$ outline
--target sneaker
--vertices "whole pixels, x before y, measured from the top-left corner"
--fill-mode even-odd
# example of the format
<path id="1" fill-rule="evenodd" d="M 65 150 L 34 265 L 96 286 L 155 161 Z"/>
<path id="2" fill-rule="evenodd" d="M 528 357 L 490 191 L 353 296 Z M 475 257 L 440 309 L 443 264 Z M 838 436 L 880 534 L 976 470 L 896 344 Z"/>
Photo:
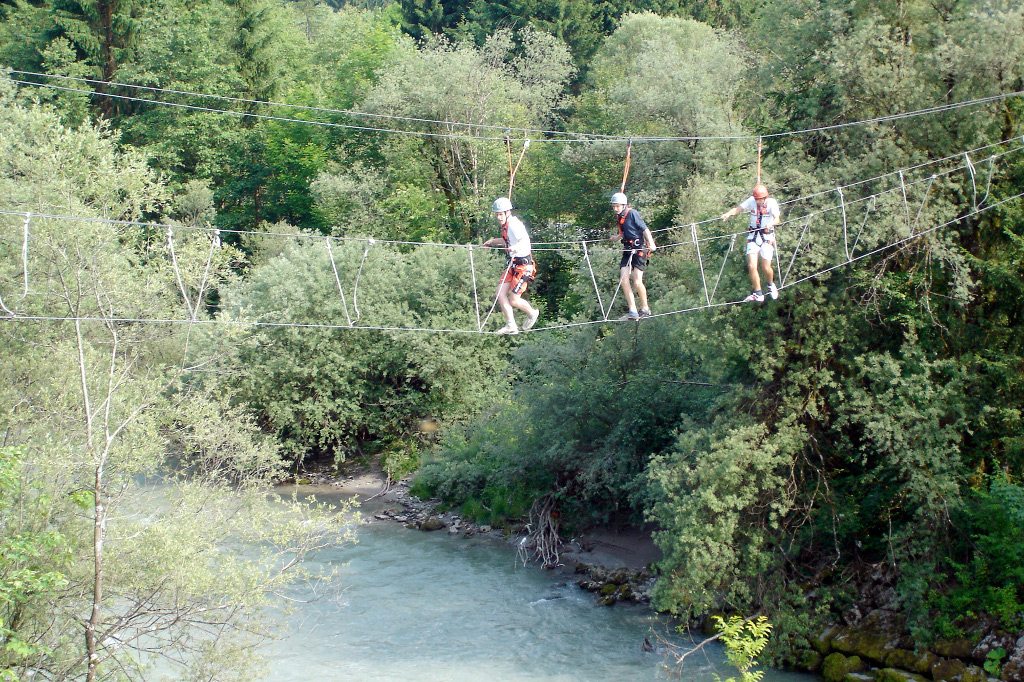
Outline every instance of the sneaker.
<path id="1" fill-rule="evenodd" d="M 619 321 L 635 321 L 640 319 L 640 315 L 637 311 L 630 310 L 624 315 L 619 318 L 618 317 Z"/>
<path id="2" fill-rule="evenodd" d="M 768 286 L 768 292 L 771 298 L 774 300 L 778 299 L 779 293 L 778 289 L 774 283 L 775 282 L 770 282 Z"/>
<path id="3" fill-rule="evenodd" d="M 764 302 L 764 296 L 762 292 L 758 291 L 752 293 L 745 298 L 743 302 Z"/>
<path id="4" fill-rule="evenodd" d="M 506 325 L 497 330 L 494 334 L 503 335 L 513 335 L 518 334 L 519 330 L 515 325 L 506 324 Z"/>
<path id="5" fill-rule="evenodd" d="M 641 309 L 639 312 L 639 316 L 640 318 L 644 318 L 651 317 L 652 314 L 650 309 Z"/>
<path id="6" fill-rule="evenodd" d="M 522 327 L 523 331 L 528 331 L 534 326 L 538 319 L 540 314 L 540 310 L 535 310 L 535 312 L 527 318 Z"/>

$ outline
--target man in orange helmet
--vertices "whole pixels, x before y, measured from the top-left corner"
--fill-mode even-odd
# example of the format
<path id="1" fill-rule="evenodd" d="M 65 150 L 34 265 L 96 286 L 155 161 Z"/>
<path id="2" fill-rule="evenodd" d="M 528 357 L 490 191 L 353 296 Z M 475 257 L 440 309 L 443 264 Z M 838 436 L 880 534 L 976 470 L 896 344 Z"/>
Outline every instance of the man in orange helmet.
<path id="1" fill-rule="evenodd" d="M 749 225 L 745 252 L 748 273 L 752 287 L 752 293 L 743 300 L 749 302 L 763 302 L 765 297 L 762 290 L 758 269 L 758 259 L 768 282 L 768 293 L 773 300 L 778 298 L 778 289 L 775 284 L 772 263 L 775 245 L 775 228 L 780 222 L 780 208 L 778 202 L 770 196 L 766 186 L 758 182 L 754 187 L 751 196 L 719 217 L 725 221 L 741 213 L 747 213 L 749 217 Z"/>

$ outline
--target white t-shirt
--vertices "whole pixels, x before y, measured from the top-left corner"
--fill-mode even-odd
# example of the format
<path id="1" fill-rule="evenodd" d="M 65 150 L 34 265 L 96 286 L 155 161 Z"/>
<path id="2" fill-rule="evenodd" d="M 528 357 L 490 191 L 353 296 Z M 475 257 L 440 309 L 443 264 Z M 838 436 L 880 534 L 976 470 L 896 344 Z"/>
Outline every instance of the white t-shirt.
<path id="1" fill-rule="evenodd" d="M 512 257 L 525 257 L 530 255 L 532 250 L 531 242 L 525 226 L 519 218 L 515 216 L 509 216 L 506 223 L 507 230 L 508 254 Z"/>
<path id="2" fill-rule="evenodd" d="M 765 201 L 761 223 L 762 227 L 773 226 L 777 223 L 780 216 L 780 208 L 776 199 L 772 197 L 768 197 Z M 758 210 L 755 198 L 750 196 L 740 204 L 740 208 L 749 215 L 749 229 L 754 230 L 758 229 Z"/>

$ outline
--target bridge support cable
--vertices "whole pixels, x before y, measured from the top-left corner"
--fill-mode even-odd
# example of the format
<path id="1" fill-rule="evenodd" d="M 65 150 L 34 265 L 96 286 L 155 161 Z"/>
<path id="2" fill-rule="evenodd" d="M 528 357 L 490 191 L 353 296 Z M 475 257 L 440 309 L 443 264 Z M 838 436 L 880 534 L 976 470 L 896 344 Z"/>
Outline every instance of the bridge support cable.
<path id="1" fill-rule="evenodd" d="M 938 176 L 934 173 L 930 178 L 929 182 L 926 188 L 925 193 L 913 222 L 910 235 L 911 237 L 915 235 L 920 218 L 930 196 L 931 189 Z"/>
<path id="2" fill-rule="evenodd" d="M 906 224 L 908 232 L 908 236 L 913 236 L 913 227 L 910 218 L 909 203 L 908 199 L 905 178 L 902 169 L 899 174 L 906 219 Z"/>
<path id="3" fill-rule="evenodd" d="M 599 288 L 596 279 L 586 242 L 587 241 L 582 241 L 581 243 L 584 255 L 584 260 L 587 265 L 595 292 L 597 301 L 602 315 L 602 319 L 606 321 L 608 318 L 608 313 L 603 304 Z"/>
<path id="4" fill-rule="evenodd" d="M 784 275 L 783 274 L 780 280 L 780 287 L 784 287 L 787 279 L 802 245 L 802 242 L 810 226 L 810 220 L 805 221 L 805 222 L 796 246 L 794 250 L 789 264 Z"/>
<path id="5" fill-rule="evenodd" d="M 849 245 L 847 227 L 847 212 L 844 194 L 841 187 L 837 187 L 836 190 L 838 192 L 840 200 L 840 206 L 842 213 L 842 229 L 845 255 L 848 263 L 851 259 L 852 261 Z"/>
<path id="6" fill-rule="evenodd" d="M 696 223 L 691 223 L 690 227 L 692 240 L 695 248 L 702 281 L 703 290 L 708 307 L 711 303 L 711 299 L 709 295 L 702 258 L 700 247 L 697 235 L 697 228 Z"/>
<path id="7" fill-rule="evenodd" d="M 495 308 L 498 302 L 498 296 L 496 291 L 495 297 L 489 310 L 480 325 L 477 331 L 482 332 Z M 502 282 L 511 270 L 512 265 L 512 261 L 510 260 L 504 271 L 499 283 L 498 288 L 499 290 Z"/>
<path id="8" fill-rule="evenodd" d="M 472 290 L 476 320 L 476 326 L 478 331 L 482 329 L 480 314 L 480 307 L 479 303 L 477 282 L 473 252 L 473 248 L 471 244 L 467 244 L 466 248 L 468 253 L 471 273 Z"/>
<path id="9" fill-rule="evenodd" d="M 179 266 L 174 245 L 173 232 L 173 228 L 168 225 L 167 232 L 167 240 L 169 252 L 177 283 L 187 310 L 190 320 L 194 322 L 196 319 L 196 315 L 182 277 Z"/>
<path id="10" fill-rule="evenodd" d="M 335 280 L 339 293 L 343 311 L 349 327 L 353 327 L 353 322 L 350 316 L 348 307 L 336 264 L 330 237 L 326 237 L 325 241 Z"/>
<path id="11" fill-rule="evenodd" d="M 877 195 L 872 195 L 869 199 L 868 205 L 865 209 L 864 219 L 859 229 L 856 237 L 850 250 L 851 254 L 855 253 L 858 244 L 871 214 L 874 210 L 877 202 Z"/>
<path id="12" fill-rule="evenodd" d="M 737 238 L 736 233 L 731 236 L 728 249 L 723 257 L 722 265 L 721 266 L 712 291 L 707 300 L 708 301 L 707 305 L 710 307 L 717 291 L 725 266 L 728 262 L 728 258 L 734 249 Z"/>
<path id="13" fill-rule="evenodd" d="M 362 270 L 367 258 L 370 249 L 375 243 L 375 241 L 372 237 L 367 239 L 367 243 L 362 256 L 357 272 L 354 284 L 352 297 L 353 299 L 353 308 L 355 312 L 355 318 L 354 322 L 358 322 L 361 316 L 361 313 L 358 307 L 358 288 Z"/>
<path id="14" fill-rule="evenodd" d="M 18 302 L 22 301 L 27 297 L 29 290 L 29 270 L 28 257 L 29 235 L 32 212 L 27 212 L 25 218 L 23 225 L 22 259 L 23 269 L 23 292 Z"/>

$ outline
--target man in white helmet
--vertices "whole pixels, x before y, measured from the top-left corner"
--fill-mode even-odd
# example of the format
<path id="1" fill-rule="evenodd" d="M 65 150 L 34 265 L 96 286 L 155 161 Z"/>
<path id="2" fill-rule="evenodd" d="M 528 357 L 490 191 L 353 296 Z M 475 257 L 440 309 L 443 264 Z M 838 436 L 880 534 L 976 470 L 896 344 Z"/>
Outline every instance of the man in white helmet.
<path id="1" fill-rule="evenodd" d="M 619 232 L 610 236 L 612 240 L 618 238 L 622 241 L 623 249 L 620 265 L 620 285 L 629 310 L 619 320 L 638 320 L 642 317 L 649 317 L 651 313 L 648 303 L 646 287 L 643 282 L 643 276 L 650 254 L 657 249 L 651 232 L 637 211 L 629 207 L 626 195 L 620 191 L 611 196 L 611 206 L 616 215 Z M 641 306 L 638 311 L 634 295 L 634 287 Z"/>
<path id="2" fill-rule="evenodd" d="M 514 307 L 526 313 L 527 317 L 523 324 L 523 330 L 530 330 L 535 324 L 541 313 L 522 297 L 530 282 L 534 281 L 536 269 L 532 256 L 530 238 L 522 221 L 511 213 L 513 208 L 509 198 L 499 197 L 493 203 L 492 210 L 500 225 L 501 235 L 484 242 L 483 246 L 490 248 L 505 248 L 509 261 L 498 287 L 496 297 L 507 323 L 495 333 L 500 334 L 517 334 L 519 330 L 514 317 Z"/>
<path id="3" fill-rule="evenodd" d="M 758 182 L 754 187 L 751 196 L 719 217 L 724 221 L 741 213 L 748 213 L 749 223 L 745 253 L 748 273 L 753 292 L 745 298 L 745 302 L 763 302 L 765 298 L 762 290 L 758 269 L 758 261 L 768 281 L 768 293 L 773 300 L 778 298 L 778 289 L 775 284 L 772 263 L 775 245 L 775 229 L 780 219 L 780 208 L 778 202 L 770 196 L 766 186 Z"/>

